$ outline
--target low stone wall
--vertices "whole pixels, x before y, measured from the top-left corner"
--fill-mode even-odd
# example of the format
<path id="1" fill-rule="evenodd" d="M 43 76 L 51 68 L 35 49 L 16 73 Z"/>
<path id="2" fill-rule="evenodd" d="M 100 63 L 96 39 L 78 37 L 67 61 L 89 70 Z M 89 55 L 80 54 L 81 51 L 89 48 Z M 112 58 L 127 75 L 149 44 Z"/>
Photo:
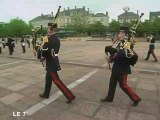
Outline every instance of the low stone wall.
<path id="1" fill-rule="evenodd" d="M 110 40 L 108 41 L 112 40 L 110 38 L 102 37 L 68 37 L 64 39 L 60 39 L 62 40 L 69 41 L 103 41 Z"/>
<path id="2" fill-rule="evenodd" d="M 111 41 L 111 38 L 107 37 L 66 37 L 68 38 L 63 38 L 59 40 L 68 41 Z M 142 37 L 137 37 L 139 38 L 135 37 L 134 40 L 137 42 L 146 42 L 147 41 L 146 38 Z"/>
<path id="3" fill-rule="evenodd" d="M 67 36 L 66 41 L 84 41 L 91 40 L 93 38 L 89 37 L 68 37 Z"/>

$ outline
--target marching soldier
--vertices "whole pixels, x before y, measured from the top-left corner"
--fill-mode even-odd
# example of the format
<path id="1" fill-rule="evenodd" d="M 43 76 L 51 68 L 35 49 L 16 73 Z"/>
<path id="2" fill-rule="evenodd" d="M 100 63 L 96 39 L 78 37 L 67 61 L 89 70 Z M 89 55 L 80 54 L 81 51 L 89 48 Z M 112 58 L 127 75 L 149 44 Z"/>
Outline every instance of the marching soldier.
<path id="1" fill-rule="evenodd" d="M 155 39 L 153 35 L 153 32 L 149 37 L 148 43 L 150 41 L 149 49 L 148 52 L 147 57 L 143 60 L 148 60 L 150 56 L 151 53 L 154 59 L 153 63 L 154 62 L 157 62 L 158 61 L 156 56 L 154 52 L 155 47 L 154 42 L 155 44 Z"/>
<path id="2" fill-rule="evenodd" d="M 59 62 L 58 55 L 60 47 L 60 41 L 56 35 L 55 32 L 55 28 L 57 28 L 57 24 L 49 23 L 48 24 L 48 39 L 44 44 L 44 41 L 43 40 L 44 45 L 43 46 L 43 50 L 42 55 L 44 58 L 40 57 L 42 58 L 38 57 L 41 59 L 42 62 L 45 58 L 46 62 L 46 78 L 45 76 L 46 81 L 45 85 L 45 89 L 43 93 L 44 94 L 40 94 L 40 97 L 45 98 L 49 98 L 51 88 L 52 84 L 52 80 L 54 83 L 61 91 L 68 100 L 67 103 L 71 103 L 75 98 L 75 97 L 72 93 L 64 84 L 60 79 L 59 74 L 58 76 L 58 71 L 62 69 L 61 68 Z"/>
<path id="3" fill-rule="evenodd" d="M 24 52 L 25 54 L 25 41 L 23 36 L 20 42 L 22 47 L 23 54 Z"/>
<path id="4" fill-rule="evenodd" d="M 9 49 L 9 54 L 12 55 L 14 51 L 14 41 L 12 37 L 11 36 L 8 38 L 7 45 Z"/>
<path id="5" fill-rule="evenodd" d="M 3 37 L 2 40 L 3 48 L 5 48 L 5 41 Z"/>
<path id="6" fill-rule="evenodd" d="M 29 38 L 26 38 L 26 41 L 28 45 L 28 48 L 30 48 L 30 42 Z"/>
<path id="7" fill-rule="evenodd" d="M 2 52 L 2 40 L 0 40 L 0 55 Z"/>
<path id="8" fill-rule="evenodd" d="M 130 98 L 133 102 L 132 106 L 137 106 L 138 104 L 141 100 L 141 98 L 133 91 L 132 90 L 128 85 L 127 82 L 127 75 L 132 73 L 131 72 L 130 64 L 127 62 L 126 55 L 124 48 L 120 48 L 120 46 L 118 46 L 119 51 L 113 55 L 110 57 L 112 57 L 110 61 L 114 62 L 113 63 L 112 71 L 110 79 L 109 86 L 108 95 L 103 99 L 100 100 L 103 102 L 113 102 L 114 97 L 117 84 L 117 82 L 119 83 L 120 87 Z M 118 38 L 121 42 L 123 45 L 125 37 L 128 30 L 126 27 L 122 27 L 120 30 L 119 35 L 118 33 Z"/>

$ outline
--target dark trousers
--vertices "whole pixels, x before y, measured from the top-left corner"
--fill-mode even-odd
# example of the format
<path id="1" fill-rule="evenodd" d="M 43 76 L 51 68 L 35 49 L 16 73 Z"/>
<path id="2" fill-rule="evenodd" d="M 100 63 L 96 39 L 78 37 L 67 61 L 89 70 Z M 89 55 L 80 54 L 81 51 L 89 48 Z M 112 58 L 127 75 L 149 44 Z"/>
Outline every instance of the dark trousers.
<path id="1" fill-rule="evenodd" d="M 11 56 L 14 51 L 12 46 L 9 46 L 9 53 Z"/>
<path id="2" fill-rule="evenodd" d="M 49 97 L 50 92 L 52 84 L 52 80 L 54 83 L 61 91 L 68 100 L 71 100 L 75 98 L 75 97 L 72 93 L 64 84 L 60 79 L 58 73 L 56 72 L 46 72 L 46 79 L 45 86 L 45 90 L 43 94 L 44 96 Z"/>
<path id="3" fill-rule="evenodd" d="M 156 61 L 157 61 L 157 57 L 155 56 L 154 49 L 149 49 L 148 52 L 146 59 L 147 61 L 149 59 L 150 55 L 151 53 L 152 55 L 155 60 Z"/>
<path id="4" fill-rule="evenodd" d="M 22 45 L 22 50 L 24 54 L 25 52 L 25 46 Z"/>
<path id="5" fill-rule="evenodd" d="M 30 47 L 30 42 L 27 42 L 28 46 L 29 49 Z"/>
<path id="6" fill-rule="evenodd" d="M 140 99 L 136 93 L 132 91 L 132 90 L 127 84 L 127 74 L 113 73 L 112 72 L 110 79 L 109 87 L 108 96 L 107 97 L 112 100 L 114 99 L 115 92 L 117 84 L 117 82 L 118 82 L 121 89 L 129 96 L 132 101 L 138 101 Z"/>
<path id="7" fill-rule="evenodd" d="M 5 48 L 5 43 L 3 43 L 3 48 Z"/>

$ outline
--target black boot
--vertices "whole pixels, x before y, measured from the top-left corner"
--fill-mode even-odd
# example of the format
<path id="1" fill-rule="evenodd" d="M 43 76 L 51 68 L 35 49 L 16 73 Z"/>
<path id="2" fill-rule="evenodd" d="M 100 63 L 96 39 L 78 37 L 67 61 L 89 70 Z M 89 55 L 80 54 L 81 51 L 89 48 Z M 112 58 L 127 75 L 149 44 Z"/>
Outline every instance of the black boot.
<path id="1" fill-rule="evenodd" d="M 72 101 L 77 97 L 74 96 L 72 100 L 67 99 L 69 100 L 65 102 L 68 104 L 72 103 Z"/>
<path id="2" fill-rule="evenodd" d="M 136 106 L 134 107 L 138 106 L 138 105 L 141 100 L 141 98 L 139 98 L 139 100 L 133 102 L 132 106 Z"/>
<path id="3" fill-rule="evenodd" d="M 107 97 L 103 99 L 100 99 L 101 102 L 113 102 L 113 100 L 114 99 Z"/>
<path id="4" fill-rule="evenodd" d="M 48 99 L 49 97 L 50 96 L 46 96 L 43 94 L 39 94 L 40 97 Z"/>

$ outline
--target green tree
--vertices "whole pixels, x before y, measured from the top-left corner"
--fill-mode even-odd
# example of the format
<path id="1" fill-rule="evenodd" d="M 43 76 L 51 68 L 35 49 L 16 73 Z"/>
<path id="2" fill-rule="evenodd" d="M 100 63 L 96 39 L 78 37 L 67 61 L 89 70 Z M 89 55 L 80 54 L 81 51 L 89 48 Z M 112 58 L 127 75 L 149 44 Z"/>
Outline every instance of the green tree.
<path id="1" fill-rule="evenodd" d="M 158 19 L 154 20 L 152 26 L 153 24 L 153 32 L 157 33 L 155 34 L 160 34 L 160 18 L 156 18 Z"/>
<path id="2" fill-rule="evenodd" d="M 85 29 L 84 31 L 84 26 L 78 25 L 79 24 L 75 24 L 73 25 L 68 25 L 66 26 L 66 30 L 73 31 L 75 31 L 79 33 L 84 33 Z"/>
<path id="3" fill-rule="evenodd" d="M 140 24 L 137 29 L 137 32 L 139 36 L 143 36 L 145 34 L 155 33 L 156 34 L 160 34 L 160 18 L 157 19 L 153 21 L 147 21 L 140 23 Z"/>
<path id="4" fill-rule="evenodd" d="M 98 21 L 93 24 L 88 25 L 86 28 L 88 33 L 100 35 L 102 35 L 106 33 L 106 26 L 105 26 L 100 22 Z"/>
<path id="5" fill-rule="evenodd" d="M 8 36 L 9 31 L 8 26 L 9 25 L 1 25 L 0 28 L 0 37 L 4 37 Z"/>
<path id="6" fill-rule="evenodd" d="M 21 19 L 17 18 L 15 19 L 11 19 L 8 26 L 9 28 L 9 34 L 11 34 L 15 36 L 19 36 L 31 33 L 31 27 L 33 26 L 30 26 Z"/>
<path id="7" fill-rule="evenodd" d="M 117 21 L 113 19 L 109 25 L 109 31 L 112 32 L 118 32 L 120 27 L 120 23 Z"/>

